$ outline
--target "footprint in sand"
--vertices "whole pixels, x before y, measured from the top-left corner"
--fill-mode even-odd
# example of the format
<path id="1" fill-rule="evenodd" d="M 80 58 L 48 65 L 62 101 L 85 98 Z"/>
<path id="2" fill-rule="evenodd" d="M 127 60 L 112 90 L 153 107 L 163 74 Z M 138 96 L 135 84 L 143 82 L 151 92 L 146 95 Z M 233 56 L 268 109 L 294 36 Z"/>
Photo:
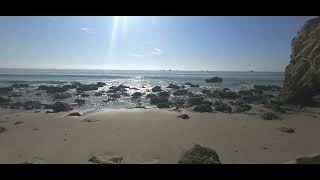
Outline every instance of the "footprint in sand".
<path id="1" fill-rule="evenodd" d="M 160 160 L 160 156 L 152 153 L 139 153 L 138 155 L 137 153 L 136 160 L 138 164 L 158 164 L 159 160 Z"/>
<path id="2" fill-rule="evenodd" d="M 81 120 L 81 122 L 96 122 L 100 120 L 98 120 L 90 119 L 84 118 L 86 119 Z"/>

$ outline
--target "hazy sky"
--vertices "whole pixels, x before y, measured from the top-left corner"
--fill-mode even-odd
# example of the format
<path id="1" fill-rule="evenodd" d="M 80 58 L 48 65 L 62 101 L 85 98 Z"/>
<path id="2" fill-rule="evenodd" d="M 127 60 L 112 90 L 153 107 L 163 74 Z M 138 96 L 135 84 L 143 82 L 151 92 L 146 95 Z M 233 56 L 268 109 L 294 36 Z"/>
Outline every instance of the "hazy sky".
<path id="1" fill-rule="evenodd" d="M 291 40 L 299 29 L 309 17 L 281 17 L 276 16 L 256 17 L 224 17 L 220 16 L 212 17 L 172 17 L 146 16 L 138 17 L 124 16 L 120 17 L 104 16 L 97 17 L 73 16 L 65 17 L 61 16 L 51 17 L 47 16 L 31 17 L 2 17 L 0 19 L 0 67 L 27 68 L 59 68 L 112 69 L 125 69 L 154 70 L 167 69 L 190 70 L 236 70 L 245 71 L 249 70 L 264 71 L 284 71 L 285 66 L 289 63 L 291 50 Z"/>

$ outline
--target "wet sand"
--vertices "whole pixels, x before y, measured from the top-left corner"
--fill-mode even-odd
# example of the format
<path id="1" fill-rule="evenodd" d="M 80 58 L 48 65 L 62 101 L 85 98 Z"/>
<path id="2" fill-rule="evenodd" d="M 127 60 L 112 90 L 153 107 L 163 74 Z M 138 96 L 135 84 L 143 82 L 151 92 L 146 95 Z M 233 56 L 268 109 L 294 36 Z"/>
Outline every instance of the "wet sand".
<path id="1" fill-rule="evenodd" d="M 263 120 L 260 116 L 262 112 L 252 110 L 248 113 L 203 113 L 187 112 L 191 119 L 176 118 L 183 112 L 154 109 L 130 109 L 106 110 L 88 113 L 78 117 L 65 116 L 70 113 L 47 113 L 43 110 L 40 112 L 4 109 L 0 109 L 0 126 L 6 128 L 4 132 L 0 133 L 0 163 L 22 163 L 26 161 L 36 163 L 91 163 L 89 160 L 92 156 L 102 154 L 117 155 L 123 158 L 122 163 L 177 163 L 183 152 L 192 147 L 196 143 L 216 150 L 223 164 L 234 163 L 284 163 L 298 157 L 320 152 L 319 140 L 320 136 L 320 108 L 308 108 L 289 114 L 280 114 L 282 120 Z M 278 130 L 279 127 L 289 127 L 295 129 L 296 133 L 285 133 Z"/>

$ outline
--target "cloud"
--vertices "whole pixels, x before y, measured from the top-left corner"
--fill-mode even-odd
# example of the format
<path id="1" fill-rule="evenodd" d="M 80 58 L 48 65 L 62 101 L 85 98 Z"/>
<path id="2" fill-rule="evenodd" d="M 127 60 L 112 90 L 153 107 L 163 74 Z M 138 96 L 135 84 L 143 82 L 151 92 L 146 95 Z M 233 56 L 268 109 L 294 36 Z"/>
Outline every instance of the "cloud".
<path id="1" fill-rule="evenodd" d="M 94 28 L 86 27 L 81 27 L 80 29 L 81 31 L 86 33 L 89 34 L 95 34 L 96 32 Z"/>
<path id="2" fill-rule="evenodd" d="M 128 56 L 135 57 L 145 57 L 160 56 L 164 53 L 163 52 L 160 48 L 155 48 L 145 47 L 143 48 L 138 48 L 134 49 L 134 53 L 132 53 Z"/>
<path id="3" fill-rule="evenodd" d="M 157 48 L 153 48 L 153 51 L 151 51 L 151 55 L 162 55 L 162 53 L 163 53 L 161 49 Z"/>

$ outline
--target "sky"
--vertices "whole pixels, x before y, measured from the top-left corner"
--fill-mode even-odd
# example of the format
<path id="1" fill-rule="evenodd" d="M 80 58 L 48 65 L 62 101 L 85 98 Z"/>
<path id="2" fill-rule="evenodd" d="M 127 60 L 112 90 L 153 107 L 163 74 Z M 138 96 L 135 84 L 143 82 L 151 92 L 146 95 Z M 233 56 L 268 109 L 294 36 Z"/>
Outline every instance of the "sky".
<path id="1" fill-rule="evenodd" d="M 1 16 L 0 21 L 0 68 L 47 68 L 70 69 L 110 69 L 133 70 L 160 70 L 164 69 L 183 70 L 242 71 L 283 71 L 290 60 L 291 46 L 292 39 L 305 21 L 313 17 L 301 16 L 247 16 L 126 16 Z"/>

